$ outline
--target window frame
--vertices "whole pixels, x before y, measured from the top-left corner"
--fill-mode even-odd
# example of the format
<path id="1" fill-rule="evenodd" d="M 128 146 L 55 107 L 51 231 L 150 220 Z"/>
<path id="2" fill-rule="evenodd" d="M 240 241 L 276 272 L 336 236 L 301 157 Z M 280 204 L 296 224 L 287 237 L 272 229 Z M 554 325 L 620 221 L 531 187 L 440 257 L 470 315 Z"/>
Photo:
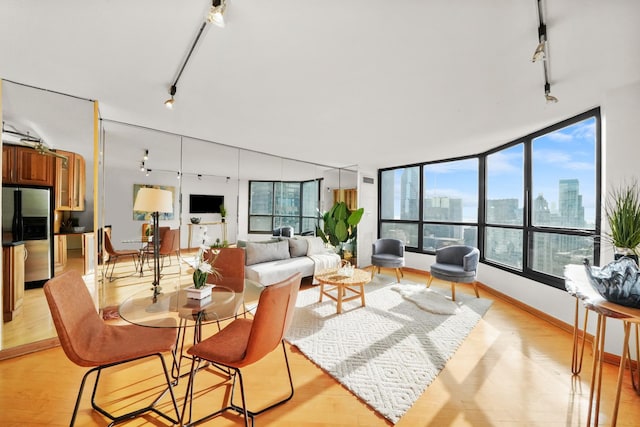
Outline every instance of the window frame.
<path id="1" fill-rule="evenodd" d="M 308 180 L 298 181 L 248 180 L 248 212 L 247 217 L 248 221 L 247 226 L 249 234 L 272 234 L 274 229 L 280 226 L 275 224 L 276 218 L 297 218 L 297 233 L 302 232 L 303 219 L 314 219 L 317 227 L 319 223 L 319 218 L 315 216 L 304 215 L 304 184 L 310 182 L 317 182 L 316 195 L 317 207 L 321 206 L 321 198 L 322 178 Z M 276 213 L 277 206 L 276 196 L 277 192 L 275 186 L 281 184 L 298 184 L 299 188 L 299 199 L 300 203 L 298 215 L 285 215 Z M 252 183 L 271 183 L 272 195 L 271 213 L 259 214 L 251 214 L 252 197 Z M 271 219 L 271 230 L 255 230 L 251 229 L 252 217 L 260 217 L 265 218 L 267 217 Z"/>
<path id="2" fill-rule="evenodd" d="M 602 190 L 601 186 L 602 168 L 602 120 L 600 107 L 594 108 L 481 153 L 472 155 L 378 169 L 378 220 L 377 235 L 381 236 L 382 228 L 384 223 L 413 224 L 418 226 L 418 245 L 407 245 L 405 251 L 434 255 L 435 251 L 423 249 L 423 230 L 426 225 L 471 226 L 477 227 L 477 244 L 479 248 L 485 248 L 487 228 L 522 230 L 522 260 L 522 268 L 518 268 L 487 259 L 482 249 L 480 261 L 485 264 L 564 290 L 564 278 L 532 269 L 533 249 L 533 236 L 537 233 L 549 233 L 555 235 L 567 235 L 592 238 L 593 242 L 593 264 L 600 265 L 601 243 L 599 238 L 601 231 L 601 207 Z M 533 143 L 535 139 L 580 122 L 590 118 L 595 118 L 595 157 L 594 161 L 595 175 L 595 220 L 594 228 L 585 227 L 581 228 L 562 226 L 536 226 L 532 225 L 533 199 Z M 423 216 L 424 206 L 424 169 L 427 165 L 464 160 L 471 158 L 478 158 L 478 209 L 477 222 L 437 221 L 426 221 Z M 522 224 L 502 224 L 488 223 L 486 211 L 487 201 L 487 162 L 488 156 L 510 148 L 523 143 L 523 186 L 522 190 L 523 212 Z M 420 201 L 418 209 L 418 220 L 394 220 L 382 219 L 382 173 L 398 169 L 419 166 L 420 192 Z"/>

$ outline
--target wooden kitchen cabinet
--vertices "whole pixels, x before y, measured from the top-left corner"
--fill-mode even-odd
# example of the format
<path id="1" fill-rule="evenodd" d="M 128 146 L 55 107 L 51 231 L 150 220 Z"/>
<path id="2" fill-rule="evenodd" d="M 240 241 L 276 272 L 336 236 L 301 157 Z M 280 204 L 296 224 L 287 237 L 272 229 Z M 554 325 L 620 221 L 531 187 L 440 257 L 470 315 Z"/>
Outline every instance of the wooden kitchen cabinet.
<path id="1" fill-rule="evenodd" d="M 37 185 L 40 186 L 53 186 L 54 182 L 54 158 L 50 156 L 40 154 L 34 149 L 27 147 L 8 145 L 3 144 L 3 170 L 2 174 L 3 184 Z"/>
<path id="2" fill-rule="evenodd" d="M 15 181 L 15 178 L 13 177 L 15 169 L 15 152 L 14 147 L 9 145 L 3 144 L 2 151 L 2 183 L 10 183 Z"/>
<path id="3" fill-rule="evenodd" d="M 25 251 L 24 243 L 10 246 L 3 246 L 3 322 L 11 321 L 19 313 L 22 308 L 25 284 L 24 279 Z"/>
<path id="4" fill-rule="evenodd" d="M 58 150 L 56 152 L 67 157 L 67 161 L 57 158 L 55 162 L 56 166 L 55 181 L 55 209 L 63 211 L 84 211 L 85 207 L 85 199 L 86 177 L 85 162 L 83 157 L 76 153 Z"/>
<path id="5" fill-rule="evenodd" d="M 59 234 L 54 236 L 54 264 L 55 274 L 59 273 L 64 270 L 67 263 L 67 236 Z"/>

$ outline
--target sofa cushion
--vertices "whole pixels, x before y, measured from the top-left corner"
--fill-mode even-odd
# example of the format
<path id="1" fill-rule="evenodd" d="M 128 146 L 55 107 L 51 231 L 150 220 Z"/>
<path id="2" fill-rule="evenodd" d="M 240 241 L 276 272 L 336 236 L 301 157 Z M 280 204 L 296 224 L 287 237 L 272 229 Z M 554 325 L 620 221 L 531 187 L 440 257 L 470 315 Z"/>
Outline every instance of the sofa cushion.
<path id="1" fill-rule="evenodd" d="M 315 268 L 315 262 L 310 258 L 305 256 L 303 257 L 298 257 L 282 260 L 267 262 L 251 265 L 245 267 L 245 279 L 259 283 L 264 286 L 268 286 L 283 280 L 298 272 L 304 277 L 313 276 Z"/>
<path id="2" fill-rule="evenodd" d="M 299 257 L 307 255 L 308 247 L 308 243 L 306 239 L 302 239 L 290 238 L 292 239 L 287 239 L 289 246 L 290 257 Z"/>
<path id="3" fill-rule="evenodd" d="M 275 242 L 263 243 L 251 242 L 247 242 L 246 249 L 246 265 L 251 265 L 266 262 L 286 259 L 290 258 L 289 245 L 287 241 L 279 241 Z"/>
<path id="4" fill-rule="evenodd" d="M 307 254 L 308 256 L 312 255 L 321 254 L 327 253 L 327 249 L 323 240 L 319 237 L 308 237 L 304 239 L 306 239 L 308 243 L 308 247 Z"/>

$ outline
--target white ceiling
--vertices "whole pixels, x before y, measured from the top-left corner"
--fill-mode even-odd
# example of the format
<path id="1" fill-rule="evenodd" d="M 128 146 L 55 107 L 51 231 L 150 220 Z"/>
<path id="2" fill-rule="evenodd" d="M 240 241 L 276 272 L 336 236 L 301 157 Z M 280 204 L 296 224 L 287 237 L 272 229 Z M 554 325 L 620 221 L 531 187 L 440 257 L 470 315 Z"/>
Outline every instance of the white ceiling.
<path id="1" fill-rule="evenodd" d="M 179 81 L 174 111 L 167 110 L 162 104 L 211 2 L 204 0 L 66 0 L 45 2 L 36 0 L 3 0 L 0 4 L 0 78 L 100 101 L 101 117 L 230 145 L 335 166 L 358 164 L 369 169 L 477 153 L 602 104 L 608 91 L 640 80 L 640 2 L 636 0 L 545 0 L 552 92 L 561 101 L 555 105 L 544 102 L 543 64 L 530 62 L 537 43 L 537 0 L 409 0 L 381 1 L 228 0 L 225 29 L 208 26 Z M 69 114 L 57 108 L 50 121 L 56 123 L 55 114 Z"/>

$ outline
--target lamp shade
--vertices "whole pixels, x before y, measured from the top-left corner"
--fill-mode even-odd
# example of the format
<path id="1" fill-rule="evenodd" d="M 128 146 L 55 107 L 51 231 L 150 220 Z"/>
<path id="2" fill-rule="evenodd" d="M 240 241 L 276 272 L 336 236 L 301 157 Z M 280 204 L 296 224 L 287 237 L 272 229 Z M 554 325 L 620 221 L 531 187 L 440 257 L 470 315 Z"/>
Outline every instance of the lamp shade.
<path id="1" fill-rule="evenodd" d="M 172 194 L 171 191 L 154 188 L 148 188 L 140 188 L 137 194 L 133 210 L 147 212 L 157 212 L 168 213 L 173 212 Z"/>

